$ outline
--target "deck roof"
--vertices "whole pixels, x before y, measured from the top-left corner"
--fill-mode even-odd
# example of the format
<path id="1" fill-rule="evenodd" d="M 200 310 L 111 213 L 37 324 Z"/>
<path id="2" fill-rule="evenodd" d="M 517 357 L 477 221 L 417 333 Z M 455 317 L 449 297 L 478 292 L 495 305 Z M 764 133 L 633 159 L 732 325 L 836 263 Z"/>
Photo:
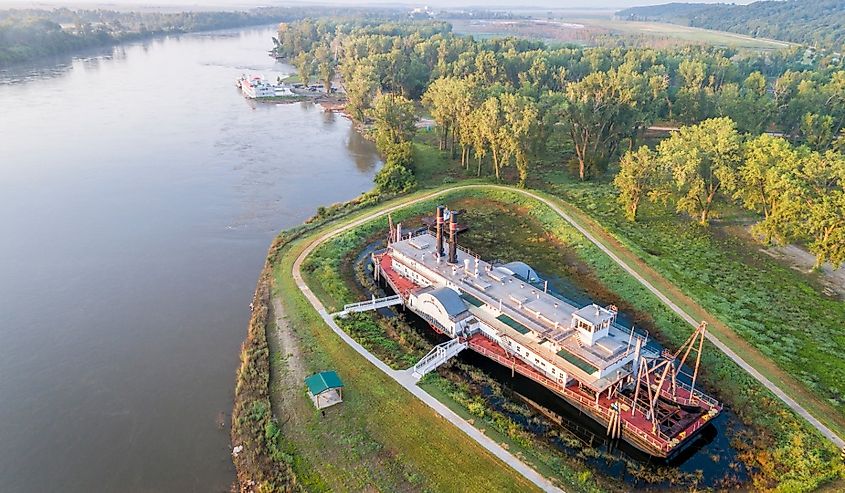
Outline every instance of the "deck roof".
<path id="1" fill-rule="evenodd" d="M 500 328 L 505 328 L 508 335 L 539 350 L 544 354 L 551 356 L 551 361 L 565 369 L 579 369 L 574 373 L 587 375 L 591 368 L 602 369 L 616 363 L 633 345 L 632 334 L 615 326 L 610 327 L 608 336 L 598 339 L 592 347 L 582 345 L 578 340 L 577 332 L 572 326 L 572 314 L 582 309 L 552 295 L 520 278 L 479 259 L 459 247 L 457 253 L 457 264 L 448 264 L 445 258 L 438 260 L 435 255 L 434 238 L 429 232 L 416 237 L 392 243 L 393 252 L 410 261 L 412 268 L 421 266 L 456 285 L 466 300 L 468 294 L 473 301 L 470 310 L 479 318 Z M 566 358 L 557 353 L 563 349 L 570 357 Z M 417 272 L 425 277 L 431 276 L 417 268 Z M 604 380 L 593 377 L 586 381 Z M 465 260 L 469 260 L 469 269 L 466 268 Z M 431 282 L 443 282 L 431 278 Z"/>

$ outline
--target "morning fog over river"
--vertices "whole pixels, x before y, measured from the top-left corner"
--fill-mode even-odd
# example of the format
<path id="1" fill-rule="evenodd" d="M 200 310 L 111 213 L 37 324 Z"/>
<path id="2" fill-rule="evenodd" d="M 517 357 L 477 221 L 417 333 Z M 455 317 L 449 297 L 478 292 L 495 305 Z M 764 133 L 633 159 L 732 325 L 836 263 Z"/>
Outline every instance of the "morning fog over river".
<path id="1" fill-rule="evenodd" d="M 233 83 L 243 73 L 260 73 L 270 78 L 294 70 L 268 57 L 273 27 L 165 38 L 0 71 L 0 225 L 0 469 L 3 492 L 42 491 L 226 491 L 235 477 L 230 458 L 228 427 L 239 348 L 245 334 L 253 290 L 268 247 L 277 230 L 300 223 L 322 205 L 349 199 L 368 189 L 380 162 L 372 145 L 353 130 L 349 120 L 310 104 L 256 104 L 243 99 Z M 218 426 L 224 412 L 227 427 Z"/>

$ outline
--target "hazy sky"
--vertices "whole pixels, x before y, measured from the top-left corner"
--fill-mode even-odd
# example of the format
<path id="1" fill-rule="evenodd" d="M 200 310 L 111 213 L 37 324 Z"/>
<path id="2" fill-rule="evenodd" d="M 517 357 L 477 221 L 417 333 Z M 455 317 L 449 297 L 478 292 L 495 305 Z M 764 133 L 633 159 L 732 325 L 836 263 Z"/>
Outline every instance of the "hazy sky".
<path id="1" fill-rule="evenodd" d="M 174 6 L 195 8 L 229 6 L 243 8 L 258 6 L 275 6 L 313 4 L 372 5 L 398 4 L 413 6 L 449 7 L 470 6 L 527 8 L 535 6 L 539 8 L 591 8 L 602 9 L 666 3 L 670 0 L 521 0 L 426 0 L 417 2 L 406 0 L 302 0 L 296 1 L 262 0 L 216 0 L 202 1 L 180 0 L 107 0 L 103 1 L 79 0 L 44 0 L 32 2 L 17 0 L 0 0 L 0 7 L 19 7 L 28 4 L 32 6 L 66 5 L 77 5 L 82 7 L 101 6 L 105 8 L 117 6 L 124 7 L 138 5 L 147 10 L 156 5 L 166 6 L 172 9 Z M 737 0 L 726 2 L 722 3 L 750 4 L 752 0 Z M 699 3 L 719 3 L 719 0 L 695 0 Z"/>

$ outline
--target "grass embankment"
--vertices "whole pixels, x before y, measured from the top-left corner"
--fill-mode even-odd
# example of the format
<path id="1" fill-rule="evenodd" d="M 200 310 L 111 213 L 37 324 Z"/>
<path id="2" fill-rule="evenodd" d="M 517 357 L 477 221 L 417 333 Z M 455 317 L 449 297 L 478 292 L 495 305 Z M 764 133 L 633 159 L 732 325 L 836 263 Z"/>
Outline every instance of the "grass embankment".
<path id="1" fill-rule="evenodd" d="M 745 462 L 758 471 L 755 486 L 762 487 L 779 483 L 783 489 L 810 489 L 827 480 L 837 477 L 841 472 L 841 464 L 836 450 L 805 423 L 796 417 L 778 400 L 715 348 L 708 347 L 703 362 L 705 383 L 711 388 L 717 388 L 719 393 L 744 421 L 753 427 L 753 432 L 737 440 Z M 529 242 L 540 250 L 554 249 L 556 241 L 567 246 L 569 251 L 584 263 L 616 303 L 648 315 L 649 319 L 640 322 L 657 328 L 659 337 L 674 348 L 686 339 L 691 329 L 655 297 L 585 238 L 549 209 L 526 197 L 509 192 L 475 190 L 459 192 L 461 196 L 481 196 L 508 204 L 509 208 L 518 207 L 542 224 L 548 235 L 523 235 L 523 244 L 513 245 L 513 254 L 531 255 Z M 340 270 L 346 252 L 362 242 L 371 231 L 386 226 L 376 221 L 355 231 L 346 233 L 317 250 L 307 266 L 311 286 L 321 285 L 323 290 L 318 292 L 328 306 L 337 306 L 352 300 L 350 287 L 344 284 Z M 490 242 L 485 249 L 500 252 L 503 247 L 502 241 L 487 230 L 487 239 L 473 246 L 485 250 L 484 241 Z M 412 207 L 393 215 L 397 221 L 431 207 L 433 202 Z M 378 354 L 382 341 L 370 339 L 365 335 L 361 340 Z M 547 267 L 554 273 L 561 270 L 550 263 Z M 750 446 L 742 446 L 741 441 L 750 441 Z M 448 199 L 455 200 L 459 195 L 453 195 Z"/>
<path id="2" fill-rule="evenodd" d="M 308 242 L 299 241 L 282 251 L 273 269 L 275 293 L 284 305 L 288 325 L 295 333 L 308 371 L 331 368 L 337 370 L 345 382 L 344 403 L 328 410 L 325 418 L 308 403 L 303 387 L 299 392 L 286 393 L 278 398 L 297 400 L 297 422 L 282 425 L 282 435 L 294 445 L 301 459 L 299 467 L 307 467 L 312 477 L 321 479 L 310 491 L 326 489 L 341 491 L 360 491 L 374 488 L 380 491 L 536 491 L 533 485 L 488 453 L 479 445 L 459 432 L 387 376 L 377 370 L 336 336 L 324 323 L 297 288 L 290 275 L 293 262 Z M 272 360 L 284 373 L 285 355 L 273 353 Z"/>
<path id="3" fill-rule="evenodd" d="M 270 367 L 267 331 L 272 324 L 270 291 L 271 275 L 271 266 L 269 258 L 260 276 L 253 299 L 252 314 L 248 327 L 247 337 L 242 345 L 241 360 L 236 379 L 235 400 L 232 417 L 231 439 L 233 447 L 243 447 L 233 458 L 241 491 L 265 491 L 288 491 L 294 489 L 296 480 L 286 459 L 287 455 L 278 448 L 275 440 L 277 428 L 272 416 L 270 398 Z M 282 239 L 277 239 L 270 251 L 275 250 Z"/>

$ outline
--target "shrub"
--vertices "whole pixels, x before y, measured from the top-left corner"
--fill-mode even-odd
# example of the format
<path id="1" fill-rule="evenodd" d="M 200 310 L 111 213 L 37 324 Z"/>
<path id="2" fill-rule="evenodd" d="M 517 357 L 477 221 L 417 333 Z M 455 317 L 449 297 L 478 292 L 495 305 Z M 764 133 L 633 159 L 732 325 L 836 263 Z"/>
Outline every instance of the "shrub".
<path id="1" fill-rule="evenodd" d="M 416 187 L 416 180 L 412 172 L 406 167 L 400 164 L 389 162 L 377 173 L 374 179 L 378 192 L 386 194 L 395 194 L 407 192 Z"/>

